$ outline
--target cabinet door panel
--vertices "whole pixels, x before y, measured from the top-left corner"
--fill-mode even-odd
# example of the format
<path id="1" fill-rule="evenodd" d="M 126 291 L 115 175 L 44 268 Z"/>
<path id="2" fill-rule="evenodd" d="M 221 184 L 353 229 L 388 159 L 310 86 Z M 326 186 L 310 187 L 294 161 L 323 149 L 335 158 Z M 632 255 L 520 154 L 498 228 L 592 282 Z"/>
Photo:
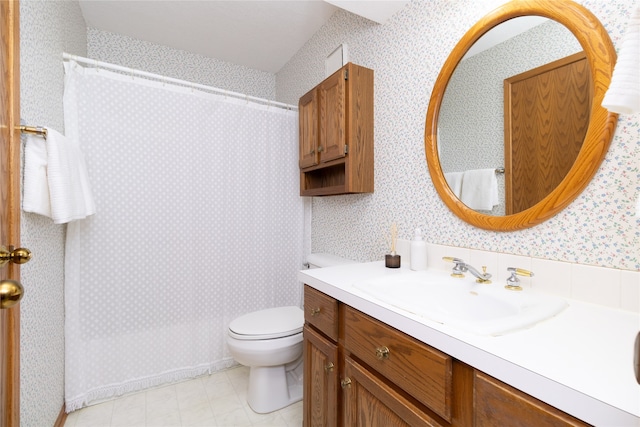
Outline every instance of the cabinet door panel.
<path id="1" fill-rule="evenodd" d="M 349 385 L 345 386 L 343 394 L 344 402 L 345 426 L 377 427 L 398 426 L 442 426 L 392 388 L 376 377 L 348 356 L 345 361 L 345 368 L 344 377 L 350 381 Z"/>
<path id="2" fill-rule="evenodd" d="M 345 97 L 345 85 L 344 70 L 339 70 L 324 81 L 319 85 L 320 115 L 320 145 L 322 148 L 320 155 L 321 162 L 326 162 L 344 157 L 345 155 L 346 134 L 345 129 L 346 118 Z"/>
<path id="3" fill-rule="evenodd" d="M 323 337 L 309 326 L 305 325 L 304 330 L 304 380 L 303 409 L 304 427 L 330 427 L 337 426 L 338 415 L 337 411 L 338 395 L 338 346 Z"/>
<path id="4" fill-rule="evenodd" d="M 299 167 L 302 168 L 310 167 L 318 164 L 318 155 L 317 151 L 318 137 L 318 132 L 317 91 L 314 89 L 300 98 L 299 103 Z"/>

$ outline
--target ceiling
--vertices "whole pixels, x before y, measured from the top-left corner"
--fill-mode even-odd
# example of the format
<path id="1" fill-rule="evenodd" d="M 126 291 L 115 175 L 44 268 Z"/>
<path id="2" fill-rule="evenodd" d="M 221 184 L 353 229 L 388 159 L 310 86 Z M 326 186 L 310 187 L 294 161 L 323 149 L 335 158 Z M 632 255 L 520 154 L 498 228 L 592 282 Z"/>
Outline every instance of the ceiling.
<path id="1" fill-rule="evenodd" d="M 243 0 L 222 1 L 212 0 L 80 0 L 80 7 L 88 27 L 102 30 L 178 49 L 272 73 L 278 72 L 291 58 L 336 11 L 342 8 L 382 24 L 409 1 L 397 0 L 371 0 L 290 0 L 286 1 L 266 0 L 247 1 Z"/>

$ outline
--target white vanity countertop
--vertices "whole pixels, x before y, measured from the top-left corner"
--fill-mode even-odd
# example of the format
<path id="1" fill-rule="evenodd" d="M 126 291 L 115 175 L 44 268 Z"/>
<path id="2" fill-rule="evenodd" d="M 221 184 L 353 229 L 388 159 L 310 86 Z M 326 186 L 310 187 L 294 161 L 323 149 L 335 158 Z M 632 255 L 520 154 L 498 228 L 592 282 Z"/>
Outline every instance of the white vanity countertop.
<path id="1" fill-rule="evenodd" d="M 379 301 L 353 287 L 354 283 L 367 279 L 408 272 L 409 268 L 387 269 L 382 261 L 299 271 L 298 280 L 363 312 L 555 407 L 593 425 L 618 427 L 627 426 L 640 426 L 640 385 L 636 381 L 633 366 L 633 348 L 636 335 L 640 329 L 640 315 L 568 299 L 569 306 L 558 315 L 531 328 L 495 337 L 474 335 L 409 313 Z"/>

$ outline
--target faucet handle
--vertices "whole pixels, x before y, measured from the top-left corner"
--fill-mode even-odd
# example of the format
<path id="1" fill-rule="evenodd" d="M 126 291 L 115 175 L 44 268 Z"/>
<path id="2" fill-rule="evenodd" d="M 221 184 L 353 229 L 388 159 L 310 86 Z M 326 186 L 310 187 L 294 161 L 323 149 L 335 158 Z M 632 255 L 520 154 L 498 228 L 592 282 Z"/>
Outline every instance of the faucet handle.
<path id="1" fill-rule="evenodd" d="M 487 273 L 487 266 L 482 266 L 482 272 L 483 270 L 482 276 L 484 277 L 478 277 L 476 280 L 477 283 L 490 284 L 492 283 L 490 279 L 492 276 L 491 274 Z"/>
<path id="2" fill-rule="evenodd" d="M 516 276 L 522 276 L 533 277 L 534 273 L 530 271 L 524 269 L 518 268 L 510 267 L 506 270 L 511 273 L 511 276 L 506 280 L 508 284 L 504 287 L 509 290 L 521 291 L 522 289 L 519 278 Z"/>
<path id="3" fill-rule="evenodd" d="M 457 278 L 464 278 L 465 264 L 463 260 L 458 258 L 445 256 L 441 258 L 445 261 L 452 262 L 455 264 L 455 265 L 452 270 L 451 276 Z"/>

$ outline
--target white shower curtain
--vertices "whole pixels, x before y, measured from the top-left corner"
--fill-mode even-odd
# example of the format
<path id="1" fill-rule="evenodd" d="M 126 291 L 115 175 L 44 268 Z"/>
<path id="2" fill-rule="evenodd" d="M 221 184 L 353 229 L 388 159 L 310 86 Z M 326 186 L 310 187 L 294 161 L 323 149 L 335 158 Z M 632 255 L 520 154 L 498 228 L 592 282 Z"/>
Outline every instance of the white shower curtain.
<path id="1" fill-rule="evenodd" d="M 253 310 L 283 305 L 301 305 L 301 285 L 295 277 L 304 260 L 304 202 L 299 196 L 297 113 L 169 84 L 150 81 L 101 69 L 85 68 L 72 61 L 66 63 L 64 108 L 66 134 L 77 133 L 86 158 L 97 207 L 95 216 L 68 224 L 65 269 L 66 411 L 72 411 L 93 401 L 224 368 L 233 364 L 225 343 L 227 325 L 234 317 Z"/>

